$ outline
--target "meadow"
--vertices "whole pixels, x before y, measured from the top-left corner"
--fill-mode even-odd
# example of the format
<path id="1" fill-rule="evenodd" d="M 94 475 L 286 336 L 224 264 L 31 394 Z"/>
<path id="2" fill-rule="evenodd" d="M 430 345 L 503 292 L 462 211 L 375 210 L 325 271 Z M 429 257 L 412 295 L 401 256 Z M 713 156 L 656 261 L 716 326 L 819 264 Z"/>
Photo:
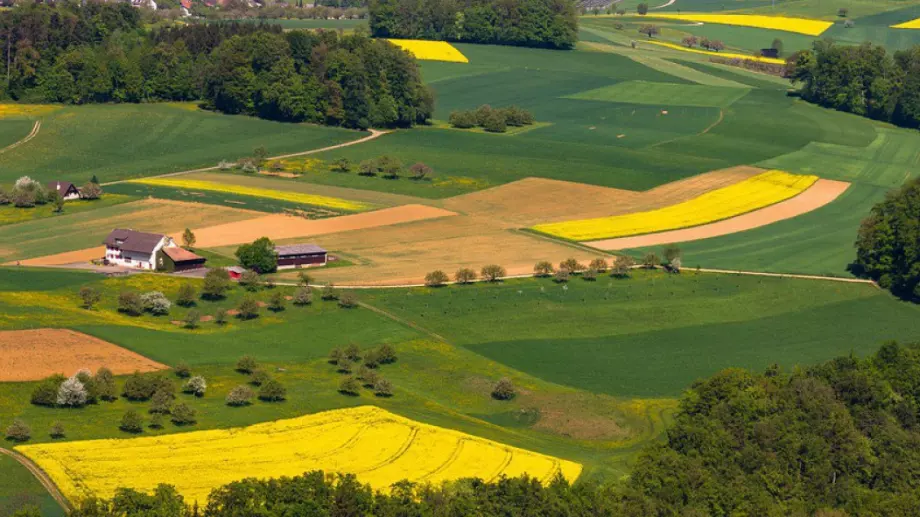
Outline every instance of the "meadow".
<path id="1" fill-rule="evenodd" d="M 40 511 L 42 516 L 51 517 L 65 517 L 64 511 L 45 489 L 28 470 L 11 457 L 0 454 L 0 477 L 3 481 L 0 485 L 0 515 L 10 515 L 23 506 L 36 506 Z"/>
<path id="2" fill-rule="evenodd" d="M 26 120 L 4 120 L 0 119 L 0 150 L 11 145 L 27 136 L 33 128 L 33 122 Z"/>

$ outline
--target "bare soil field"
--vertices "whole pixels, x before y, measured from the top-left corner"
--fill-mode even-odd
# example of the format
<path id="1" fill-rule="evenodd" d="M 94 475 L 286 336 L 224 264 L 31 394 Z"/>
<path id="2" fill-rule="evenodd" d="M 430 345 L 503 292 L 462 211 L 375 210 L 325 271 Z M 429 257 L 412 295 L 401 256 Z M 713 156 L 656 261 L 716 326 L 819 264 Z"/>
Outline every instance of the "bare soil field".
<path id="1" fill-rule="evenodd" d="M 610 251 L 661 245 L 710 238 L 752 229 L 797 216 L 819 208 L 831 202 L 841 195 L 851 184 L 834 180 L 820 179 L 812 186 L 797 196 L 766 208 L 714 223 L 684 229 L 637 236 L 586 242 L 582 243 L 599 249 Z"/>
<path id="2" fill-rule="evenodd" d="M 317 220 L 309 220 L 288 215 L 276 214 L 243 221 L 196 229 L 197 247 L 215 247 L 233 245 L 250 242 L 263 236 L 267 236 L 276 241 L 382 227 L 429 219 L 456 216 L 454 212 L 434 207 L 419 205 L 406 205 L 376 211 Z"/>
<path id="3" fill-rule="evenodd" d="M 99 246 L 97 247 L 84 249 L 39 257 L 32 259 L 27 259 L 14 262 L 18 265 L 29 266 L 57 266 L 71 264 L 85 263 L 97 259 L 102 259 L 105 255 L 105 246 Z"/>
<path id="4" fill-rule="evenodd" d="M 600 217 L 654 209 L 688 200 L 707 192 L 733 184 L 765 171 L 757 167 L 739 166 L 706 173 L 657 187 L 648 191 L 640 192 L 594 186 L 585 184 L 538 178 L 528 178 L 485 190 L 444 200 L 444 208 L 467 214 L 490 217 L 506 228 L 528 227 L 537 224 L 575 219 Z"/>
<path id="5" fill-rule="evenodd" d="M 117 375 L 139 371 L 143 372 L 161 370 L 169 367 L 113 344 L 85 334 L 65 329 L 38 329 L 32 330 L 0 331 L 0 356 L 4 357 L 0 365 L 0 382 L 21 382 L 39 380 L 54 374 L 72 375 L 81 369 L 88 369 L 94 372 L 103 365 Z"/>

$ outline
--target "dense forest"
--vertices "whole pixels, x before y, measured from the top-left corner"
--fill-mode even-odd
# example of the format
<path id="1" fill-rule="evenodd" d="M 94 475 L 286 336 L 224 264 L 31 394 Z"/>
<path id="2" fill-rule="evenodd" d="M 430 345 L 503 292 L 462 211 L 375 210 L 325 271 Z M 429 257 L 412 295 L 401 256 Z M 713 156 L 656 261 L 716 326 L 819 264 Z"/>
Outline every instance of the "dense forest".
<path id="1" fill-rule="evenodd" d="M 316 515 L 329 516 L 560 516 L 727 516 L 731 515 L 844 517 L 848 515 L 895 516 L 920 515 L 920 345 L 904 346 L 891 342 L 868 358 L 840 357 L 820 365 L 783 372 L 775 366 L 760 374 L 731 368 L 692 385 L 682 398 L 674 423 L 661 443 L 649 447 L 641 454 L 628 481 L 599 484 L 589 480 L 570 484 L 560 478 L 545 486 L 527 477 L 492 481 L 462 480 L 440 486 L 397 484 L 389 494 L 374 491 L 351 477 L 311 472 L 298 477 L 269 480 L 243 480 L 215 489 L 207 502 L 190 506 L 172 487 L 162 486 L 152 495 L 123 490 L 111 501 L 86 500 L 71 517 L 145 516 L 203 517 Z"/>
<path id="2" fill-rule="evenodd" d="M 31 4 L 0 12 L 0 46 L 4 53 L 0 70 L 10 78 L 0 86 L 0 96 L 24 102 L 56 102 L 72 104 L 120 102 L 202 101 L 204 107 L 230 114 L 247 114 L 275 120 L 318 123 L 363 129 L 369 127 L 405 127 L 428 120 L 433 110 L 433 95 L 422 82 L 416 61 L 407 53 L 390 44 L 359 35 L 341 36 L 331 31 L 316 32 L 302 31 L 281 32 L 281 26 L 260 24 L 196 24 L 150 31 L 142 28 L 138 10 L 125 3 L 90 3 L 83 7 L 73 3 Z"/>
<path id="3" fill-rule="evenodd" d="M 561 49 L 571 49 L 577 41 L 577 12 L 573 0 L 504 0 L 500 2 L 485 0 L 371 0 L 369 5 L 370 27 L 373 36 L 380 37 L 437 40 Z"/>
<path id="4" fill-rule="evenodd" d="M 788 68 L 790 78 L 795 82 L 801 83 L 800 96 L 806 100 L 831 108 L 894 123 L 899 126 L 915 128 L 920 127 L 920 46 L 889 54 L 884 47 L 867 43 L 858 46 L 836 45 L 831 40 L 823 40 L 814 43 L 813 49 L 796 53 L 790 57 Z"/>
<path id="5" fill-rule="evenodd" d="M 889 289 L 897 296 L 915 301 L 920 301 L 920 177 L 906 184 L 898 190 L 889 193 L 885 200 L 875 206 L 869 216 L 863 221 L 859 230 L 857 242 L 857 258 L 854 272 L 867 276 L 877 281 L 882 288 Z"/>

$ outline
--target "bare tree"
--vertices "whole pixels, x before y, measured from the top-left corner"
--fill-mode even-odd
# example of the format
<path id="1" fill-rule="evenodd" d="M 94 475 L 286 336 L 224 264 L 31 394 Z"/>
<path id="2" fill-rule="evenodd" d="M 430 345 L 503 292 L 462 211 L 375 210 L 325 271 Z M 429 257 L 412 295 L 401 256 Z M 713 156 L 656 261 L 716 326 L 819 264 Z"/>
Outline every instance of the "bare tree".
<path id="1" fill-rule="evenodd" d="M 495 282 L 506 276 L 506 272 L 505 268 L 499 265 L 495 264 L 491 264 L 482 267 L 481 272 L 481 276 L 485 279 L 490 282 Z"/>
<path id="2" fill-rule="evenodd" d="M 554 271 L 554 268 L 551 262 L 547 261 L 540 261 L 535 264 L 534 269 L 534 276 L 539 277 L 546 277 L 552 275 Z"/>

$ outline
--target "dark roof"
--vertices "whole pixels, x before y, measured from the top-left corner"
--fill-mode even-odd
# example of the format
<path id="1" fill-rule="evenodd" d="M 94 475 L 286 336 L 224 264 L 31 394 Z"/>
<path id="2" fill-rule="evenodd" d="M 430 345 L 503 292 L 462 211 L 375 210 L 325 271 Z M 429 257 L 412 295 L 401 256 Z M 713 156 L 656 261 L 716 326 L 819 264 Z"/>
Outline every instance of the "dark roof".
<path id="1" fill-rule="evenodd" d="M 177 246 L 169 246 L 162 249 L 165 254 L 176 263 L 199 261 L 204 262 L 206 259 L 194 253 Z"/>
<path id="2" fill-rule="evenodd" d="M 60 194 L 63 195 L 70 191 L 71 189 L 78 190 L 73 183 L 65 181 L 55 181 L 47 183 L 47 189 L 50 191 L 56 191 Z"/>
<path id="3" fill-rule="evenodd" d="M 281 256 L 307 254 L 317 254 L 326 253 L 326 250 L 314 244 L 297 244 L 293 245 L 277 246 L 274 251 Z"/>
<path id="4" fill-rule="evenodd" d="M 165 236 L 161 234 L 157 234 L 140 232 L 128 229 L 114 229 L 103 242 L 107 246 L 117 248 L 123 251 L 128 251 L 149 254 L 153 252 L 157 245 Z"/>

